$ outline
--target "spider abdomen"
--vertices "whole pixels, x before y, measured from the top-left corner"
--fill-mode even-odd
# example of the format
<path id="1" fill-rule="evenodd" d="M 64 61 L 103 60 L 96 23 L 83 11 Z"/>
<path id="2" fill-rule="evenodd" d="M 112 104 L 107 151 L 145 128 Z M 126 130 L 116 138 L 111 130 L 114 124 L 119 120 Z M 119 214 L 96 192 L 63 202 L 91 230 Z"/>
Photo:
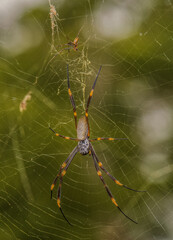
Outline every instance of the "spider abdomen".
<path id="1" fill-rule="evenodd" d="M 84 116 L 80 118 L 77 125 L 77 138 L 83 140 L 85 140 L 87 138 L 88 130 L 88 126 L 87 121 L 85 116 Z"/>
<path id="2" fill-rule="evenodd" d="M 89 141 L 86 137 L 86 139 L 79 141 L 78 144 L 79 152 L 83 155 L 87 155 L 89 152 Z"/>

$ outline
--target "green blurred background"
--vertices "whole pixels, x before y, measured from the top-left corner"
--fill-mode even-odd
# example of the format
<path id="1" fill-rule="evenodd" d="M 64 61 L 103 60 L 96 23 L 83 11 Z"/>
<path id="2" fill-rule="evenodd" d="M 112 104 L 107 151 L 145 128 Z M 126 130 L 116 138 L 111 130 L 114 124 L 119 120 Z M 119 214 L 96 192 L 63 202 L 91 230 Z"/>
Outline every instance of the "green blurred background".
<path id="1" fill-rule="evenodd" d="M 173 165 L 172 161 L 173 103 L 172 79 L 173 71 L 173 0 L 123 0 L 96 1 L 86 0 L 79 1 L 17 0 L 13 1 L 2 0 L 0 7 L 0 95 L 0 126 L 1 130 L 0 135 L 0 238 L 5 240 L 14 239 L 94 239 L 105 240 L 123 239 L 127 240 L 162 239 L 168 240 L 173 239 L 173 188 L 172 175 Z M 60 166 L 77 144 L 54 136 L 50 130 L 49 126 L 63 135 L 75 137 L 76 133 L 71 105 L 67 91 L 66 72 L 67 62 L 69 66 L 71 88 L 77 107 L 78 116 L 83 114 L 89 92 L 100 65 L 103 65 L 96 87 L 89 111 L 91 133 L 91 137 L 117 137 L 128 138 L 128 140 L 112 142 L 97 142 L 93 143 L 96 152 L 106 169 L 121 182 L 135 189 L 147 190 L 147 193 L 136 193 L 117 186 L 107 176 L 103 175 L 119 205 L 126 214 L 138 222 L 137 226 L 124 217 L 112 203 L 96 173 L 93 162 L 91 157 L 77 154 L 69 168 L 64 178 L 62 190 L 62 207 L 66 216 L 73 225 L 69 226 L 59 211 L 56 201 L 57 187 L 56 187 L 51 201 L 50 196 L 50 187 Z M 68 42 L 74 40 L 79 35 L 79 44 L 78 51 L 66 50 Z"/>

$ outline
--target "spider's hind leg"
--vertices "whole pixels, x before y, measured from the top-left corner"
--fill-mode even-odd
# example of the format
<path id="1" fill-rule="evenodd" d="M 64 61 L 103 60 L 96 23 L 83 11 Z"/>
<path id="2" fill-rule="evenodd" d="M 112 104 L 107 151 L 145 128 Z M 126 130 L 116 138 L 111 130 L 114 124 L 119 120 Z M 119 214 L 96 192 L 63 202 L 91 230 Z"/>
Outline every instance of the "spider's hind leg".
<path id="1" fill-rule="evenodd" d="M 78 146 L 76 146 L 69 156 L 68 159 L 67 161 L 66 159 L 64 166 L 65 164 L 64 168 L 60 169 L 60 171 L 61 171 L 59 175 L 60 175 L 60 180 L 58 189 L 57 200 L 57 204 L 64 218 L 68 223 L 70 226 L 71 224 L 65 216 L 62 210 L 61 205 L 61 190 L 62 186 L 63 176 L 66 174 L 67 170 L 76 154 L 77 154 L 78 150 Z"/>
<path id="2" fill-rule="evenodd" d="M 92 155 L 94 162 L 95 167 L 98 175 L 104 186 L 108 194 L 111 199 L 111 200 L 113 203 L 119 210 L 124 216 L 136 224 L 138 223 L 124 213 L 118 205 L 116 201 L 108 187 L 104 180 L 103 176 L 102 175 L 101 171 L 99 171 L 99 167 L 97 163 L 96 156 L 95 152 L 91 144 L 90 143 L 90 147 Z"/>
<path id="3" fill-rule="evenodd" d="M 118 185 L 130 190 L 137 192 L 147 192 L 144 190 L 136 190 L 129 187 L 121 183 L 113 176 L 104 168 L 102 162 L 100 161 L 99 160 L 96 154 L 95 153 L 94 151 L 93 153 L 97 162 L 99 166 L 112 180 Z"/>
<path id="4" fill-rule="evenodd" d="M 52 184 L 50 190 L 51 188 L 51 200 L 52 198 L 53 190 L 56 184 L 59 177 L 62 173 L 62 169 L 64 172 L 63 168 L 64 170 L 69 163 L 71 159 L 72 160 L 76 154 L 77 153 L 76 150 L 77 152 L 77 147 L 75 147 L 68 157 L 62 164 L 57 175 L 54 180 Z"/>

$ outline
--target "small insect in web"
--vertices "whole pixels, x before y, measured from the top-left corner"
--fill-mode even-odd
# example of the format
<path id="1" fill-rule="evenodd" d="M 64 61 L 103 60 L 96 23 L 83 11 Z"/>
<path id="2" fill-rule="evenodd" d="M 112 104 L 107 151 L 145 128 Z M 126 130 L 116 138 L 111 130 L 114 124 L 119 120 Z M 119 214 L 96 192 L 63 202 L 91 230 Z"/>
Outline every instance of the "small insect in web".
<path id="1" fill-rule="evenodd" d="M 63 44 L 68 46 L 68 47 L 61 50 L 60 52 L 64 50 L 66 50 L 70 51 L 72 48 L 74 51 L 78 51 L 78 45 L 79 39 L 79 35 L 83 27 L 84 26 L 82 26 L 79 31 L 77 35 L 73 41 L 69 41 L 67 44 Z"/>
<path id="2" fill-rule="evenodd" d="M 77 36 L 72 43 L 72 41 L 71 41 L 66 44 L 70 47 L 66 49 L 72 49 L 70 48 L 71 46 L 74 50 L 75 51 L 79 50 L 78 49 L 78 45 L 79 37 Z"/>
<path id="3" fill-rule="evenodd" d="M 79 35 L 83 27 L 84 26 L 82 26 L 79 31 L 77 35 L 73 41 L 70 41 L 67 43 L 59 46 L 63 46 L 65 45 L 68 47 L 63 48 L 56 53 L 48 62 L 46 65 L 45 69 L 47 69 L 48 65 L 52 62 L 55 57 L 65 50 L 68 50 L 69 53 L 72 48 L 75 52 L 78 51 L 78 45 L 79 39 Z"/>
<path id="4" fill-rule="evenodd" d="M 51 199 L 52 197 L 53 190 L 56 184 L 58 179 L 60 178 L 59 183 L 57 199 L 57 203 L 60 210 L 63 216 L 67 222 L 71 225 L 71 224 L 64 214 L 61 207 L 61 189 L 64 175 L 65 175 L 73 159 L 78 152 L 83 155 L 87 155 L 88 154 L 92 156 L 97 174 L 102 182 L 112 202 L 124 216 L 133 222 L 137 224 L 138 223 L 124 213 L 118 205 L 110 190 L 105 181 L 100 170 L 101 170 L 107 174 L 116 184 L 127 189 L 137 192 L 147 192 L 145 191 L 141 191 L 133 189 L 121 183 L 105 169 L 102 163 L 98 158 L 92 145 L 91 142 L 103 140 L 107 140 L 111 141 L 116 140 L 122 140 L 127 138 L 98 137 L 93 139 L 90 139 L 90 130 L 88 116 L 89 116 L 88 111 L 90 103 L 98 77 L 100 73 L 102 66 L 100 66 L 99 70 L 96 76 L 94 83 L 90 92 L 86 107 L 85 114 L 85 116 L 81 117 L 77 124 L 77 115 L 75 102 L 70 88 L 69 75 L 68 64 L 67 66 L 67 78 L 68 92 L 73 109 L 74 117 L 75 121 L 75 125 L 77 132 L 77 138 L 73 138 L 61 135 L 62 134 L 56 133 L 51 127 L 50 129 L 55 135 L 64 138 L 64 139 L 78 141 L 78 144 L 73 150 L 68 157 L 63 163 L 60 168 L 58 173 L 53 182 L 51 186 Z"/>

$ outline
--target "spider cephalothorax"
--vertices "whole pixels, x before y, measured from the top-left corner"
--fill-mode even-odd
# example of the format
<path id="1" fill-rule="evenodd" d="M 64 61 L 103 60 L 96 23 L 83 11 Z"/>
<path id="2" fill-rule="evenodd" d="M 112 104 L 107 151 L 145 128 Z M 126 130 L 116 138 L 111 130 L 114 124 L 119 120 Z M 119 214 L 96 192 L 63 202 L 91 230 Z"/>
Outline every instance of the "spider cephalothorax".
<path id="1" fill-rule="evenodd" d="M 78 142 L 78 146 L 79 152 L 83 155 L 87 155 L 89 152 L 89 141 L 87 137 L 85 140 L 82 140 Z"/>
<path id="2" fill-rule="evenodd" d="M 104 168 L 102 163 L 99 160 L 91 143 L 93 141 L 108 140 L 112 141 L 113 140 L 118 140 L 127 139 L 125 138 L 108 138 L 100 137 L 92 139 L 90 139 L 90 131 L 88 117 L 88 110 L 90 103 L 99 74 L 101 70 L 101 66 L 100 68 L 97 75 L 88 98 L 87 104 L 85 112 L 85 116 L 81 117 L 77 124 L 77 116 L 75 102 L 70 89 L 70 87 L 68 65 L 67 66 L 67 77 L 68 91 L 71 103 L 73 107 L 74 116 L 75 120 L 75 126 L 77 130 L 77 138 L 73 138 L 64 136 L 57 133 L 52 129 L 50 128 L 55 134 L 57 136 L 70 140 L 78 141 L 78 144 L 73 150 L 68 157 L 61 166 L 58 173 L 51 186 L 51 198 L 52 196 L 52 192 L 57 181 L 59 177 L 60 179 L 58 190 L 58 194 L 57 203 L 60 210 L 63 216 L 67 222 L 71 225 L 67 218 L 65 216 L 62 210 L 60 203 L 61 191 L 63 176 L 65 175 L 68 168 L 73 159 L 78 152 L 82 154 L 83 155 L 87 155 L 88 153 L 92 156 L 97 173 L 102 182 L 103 183 L 106 190 L 113 203 L 119 210 L 122 214 L 130 220 L 135 223 L 137 223 L 132 219 L 125 214 L 118 205 L 116 201 L 104 180 L 101 170 L 107 174 L 116 184 L 130 190 L 138 192 L 146 192 L 144 191 L 140 191 L 132 189 L 121 183 L 114 177 Z"/>

